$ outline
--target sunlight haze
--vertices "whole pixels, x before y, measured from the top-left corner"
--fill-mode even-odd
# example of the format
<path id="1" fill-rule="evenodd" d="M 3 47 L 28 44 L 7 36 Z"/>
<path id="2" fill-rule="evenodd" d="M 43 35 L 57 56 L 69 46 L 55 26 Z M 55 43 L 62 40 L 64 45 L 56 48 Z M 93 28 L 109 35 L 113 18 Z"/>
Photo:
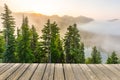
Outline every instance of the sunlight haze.
<path id="1" fill-rule="evenodd" d="M 90 17 L 96 19 L 105 19 L 120 18 L 120 7 L 119 3 L 120 5 L 120 0 L 0 0 L 0 7 L 1 5 L 2 7 L 5 2 L 10 8 L 13 12 L 23 12 L 25 11 L 30 12 L 34 12 L 43 14 L 48 15 L 57 15 L 61 16 L 65 15 L 76 16 L 74 17 L 82 15 L 85 16 Z"/>

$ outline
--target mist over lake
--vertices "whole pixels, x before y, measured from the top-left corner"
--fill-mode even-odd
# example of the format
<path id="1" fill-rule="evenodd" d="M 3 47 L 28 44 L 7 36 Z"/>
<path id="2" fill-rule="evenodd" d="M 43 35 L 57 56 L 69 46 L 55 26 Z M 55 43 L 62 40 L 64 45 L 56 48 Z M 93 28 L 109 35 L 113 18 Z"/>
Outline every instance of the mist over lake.
<path id="1" fill-rule="evenodd" d="M 111 35 L 120 36 L 120 20 L 113 21 L 107 20 L 105 21 L 93 21 L 87 24 L 81 25 L 80 24 L 79 29 L 81 29 L 85 30 L 99 34 Z"/>
<path id="2" fill-rule="evenodd" d="M 107 58 L 107 56 L 108 56 L 114 51 L 116 52 L 119 57 L 120 55 L 120 46 L 119 48 L 120 44 L 120 20 L 107 20 L 105 21 L 93 21 L 89 23 L 81 25 L 78 25 L 78 29 L 81 30 L 89 32 L 86 37 L 85 37 L 83 41 L 85 41 L 85 45 L 86 44 L 88 45 L 89 43 L 89 45 L 88 48 L 85 49 L 86 57 L 89 57 L 90 55 L 89 51 L 90 52 L 92 51 L 92 47 L 90 46 L 97 46 L 101 53 L 103 63 L 105 63 L 105 62 Z"/>

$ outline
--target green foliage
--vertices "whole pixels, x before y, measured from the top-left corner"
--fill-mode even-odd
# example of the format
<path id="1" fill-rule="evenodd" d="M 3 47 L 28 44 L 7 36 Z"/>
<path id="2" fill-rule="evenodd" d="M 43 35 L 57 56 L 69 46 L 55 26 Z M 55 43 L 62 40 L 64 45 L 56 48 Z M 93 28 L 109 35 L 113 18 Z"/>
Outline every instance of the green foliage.
<path id="1" fill-rule="evenodd" d="M 80 57 L 77 59 L 81 58 L 80 59 L 79 63 L 85 63 L 85 58 L 84 47 L 84 43 L 81 43 L 80 48 Z"/>
<path id="2" fill-rule="evenodd" d="M 26 16 L 26 18 L 23 17 L 23 21 L 22 25 L 21 29 L 22 27 L 22 33 L 20 37 L 19 35 L 18 41 L 19 39 L 18 44 L 18 52 L 19 62 L 24 63 L 30 63 L 34 62 L 34 58 L 35 59 L 33 54 L 32 53 L 31 49 L 29 48 L 31 47 L 30 40 L 31 37 L 29 28 L 28 24 L 28 20 Z"/>
<path id="3" fill-rule="evenodd" d="M 4 58 L 3 57 L 3 54 L 5 50 L 4 44 L 5 46 L 5 41 L 3 36 L 0 36 L 0 59 Z"/>
<path id="4" fill-rule="evenodd" d="M 48 62 L 54 62 L 55 63 L 60 62 L 64 62 L 64 56 L 62 47 L 62 43 L 60 39 L 59 28 L 58 28 L 56 23 L 54 22 L 55 23 L 50 23 L 50 20 L 48 20 L 48 21 L 44 27 L 42 31 L 42 34 L 43 32 L 41 39 L 42 37 L 42 50 L 43 48 L 42 53 L 47 57 L 45 57 Z"/>
<path id="5" fill-rule="evenodd" d="M 5 40 L 6 48 L 4 53 L 3 62 L 9 62 L 10 63 L 11 62 L 15 62 L 16 61 L 15 58 L 15 39 L 14 32 L 15 24 L 14 19 L 11 15 L 12 12 L 11 12 L 6 4 L 5 5 L 5 11 L 4 9 L 5 13 L 2 13 L 3 24 L 4 30 L 4 34 Z"/>
<path id="6" fill-rule="evenodd" d="M 111 58 L 109 56 L 106 63 L 108 64 L 111 64 Z"/>
<path id="7" fill-rule="evenodd" d="M 45 63 L 46 59 L 45 57 L 46 57 L 43 53 L 42 55 L 43 50 L 42 52 L 42 47 L 40 46 L 42 46 L 41 42 L 38 42 L 36 47 L 35 56 L 35 63 Z"/>
<path id="8" fill-rule="evenodd" d="M 108 64 L 118 64 L 119 62 L 118 58 L 115 52 L 116 51 L 113 51 L 111 56 L 109 58 L 108 56 L 107 63 Z"/>
<path id="9" fill-rule="evenodd" d="M 32 27 L 30 31 L 31 33 L 31 37 L 30 41 L 31 39 L 30 46 L 31 44 L 30 48 L 31 46 L 31 52 L 35 57 L 35 62 L 38 62 L 40 60 L 36 60 L 38 56 L 38 51 L 37 53 L 38 49 L 37 51 L 38 47 L 37 49 L 38 45 L 38 38 L 39 40 L 38 35 L 34 26 L 32 24 Z M 40 53 L 39 52 L 39 54 L 40 54 Z"/>
<path id="10" fill-rule="evenodd" d="M 51 58 L 50 53 L 51 55 L 50 50 L 50 39 L 51 41 L 50 36 L 50 27 L 51 29 L 50 25 L 51 27 L 50 20 L 48 20 L 46 24 L 45 24 L 43 29 L 42 30 L 42 37 L 41 35 L 42 43 L 42 47 L 41 45 L 42 49 L 42 55 L 45 57 L 43 57 L 45 61 L 43 62 L 51 62 L 50 56 Z"/>
<path id="11" fill-rule="evenodd" d="M 83 57 L 84 57 L 84 46 L 82 43 L 80 47 L 80 38 L 79 31 L 76 26 L 76 24 L 72 25 L 74 26 L 70 26 L 66 29 L 69 31 L 65 34 L 64 45 L 64 49 L 66 56 L 66 62 L 69 63 L 84 63 L 84 61 L 85 61 Z"/>
<path id="12" fill-rule="evenodd" d="M 92 61 L 91 57 L 88 57 L 85 61 L 86 64 L 91 64 L 92 62 Z"/>
<path id="13" fill-rule="evenodd" d="M 102 60 L 100 52 L 98 50 L 97 55 L 97 62 L 98 64 L 102 63 L 102 61 L 101 58 Z"/>
<path id="14" fill-rule="evenodd" d="M 58 63 L 63 62 L 64 62 L 64 61 L 60 59 L 64 59 L 63 55 L 65 55 L 63 53 L 62 44 L 60 39 L 59 28 L 58 28 L 56 23 L 54 22 L 55 23 L 51 24 L 51 41 L 50 45 L 51 57 L 51 61 L 54 63 L 60 62 Z"/>
<path id="15" fill-rule="evenodd" d="M 91 62 L 94 64 L 98 64 L 102 62 L 101 60 L 101 56 L 99 51 L 97 51 L 96 47 L 93 47 L 93 50 L 91 54 Z"/>
<path id="16" fill-rule="evenodd" d="M 60 63 L 64 63 L 65 61 L 65 55 L 63 49 L 63 44 L 61 39 L 60 41 L 60 36 L 61 35 L 57 36 L 56 41 L 56 45 L 57 51 L 59 55 L 58 62 Z"/>

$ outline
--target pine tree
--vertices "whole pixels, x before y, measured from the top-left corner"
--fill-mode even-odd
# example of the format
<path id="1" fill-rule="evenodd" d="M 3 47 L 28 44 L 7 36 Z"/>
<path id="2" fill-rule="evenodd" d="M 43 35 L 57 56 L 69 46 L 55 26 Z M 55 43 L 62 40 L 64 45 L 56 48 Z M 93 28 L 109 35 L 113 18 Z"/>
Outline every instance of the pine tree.
<path id="1" fill-rule="evenodd" d="M 9 63 L 17 61 L 15 59 L 15 38 L 14 33 L 15 23 L 14 19 L 11 14 L 12 13 L 9 9 L 7 5 L 5 3 L 5 13 L 2 13 L 3 25 L 4 29 L 4 33 L 6 48 L 4 54 L 3 62 L 9 62 Z"/>
<path id="2" fill-rule="evenodd" d="M 22 27 L 21 26 L 22 30 L 21 35 L 19 39 L 19 41 L 18 45 L 19 43 L 18 48 L 18 52 L 19 62 L 24 63 L 30 63 L 34 62 L 34 58 L 35 60 L 34 56 L 31 51 L 30 46 L 30 39 L 31 35 L 30 37 L 30 31 L 28 23 L 28 18 L 26 17 L 24 18 L 23 16 L 23 20 Z"/>
<path id="3" fill-rule="evenodd" d="M 38 35 L 34 26 L 33 24 L 32 27 L 30 31 L 31 33 L 31 47 L 32 53 L 35 57 L 35 62 L 39 61 L 37 60 L 36 60 L 38 56 L 37 48 L 38 46 L 38 38 L 39 40 Z"/>
<path id="4" fill-rule="evenodd" d="M 81 43 L 80 48 L 80 59 L 79 63 L 85 63 L 85 56 L 84 49 L 84 45 L 85 44 Z"/>
<path id="5" fill-rule="evenodd" d="M 118 62 L 118 58 L 115 52 L 116 51 L 113 51 L 111 56 L 109 58 L 108 56 L 107 63 L 108 64 L 118 64 L 119 60 Z"/>
<path id="6" fill-rule="evenodd" d="M 101 63 L 101 56 L 99 50 L 98 52 L 96 47 L 93 47 L 93 50 L 91 54 L 92 57 L 91 58 L 93 64 L 97 64 Z"/>
<path id="7" fill-rule="evenodd" d="M 93 47 L 93 50 L 91 54 L 92 59 L 92 63 L 96 63 L 97 61 L 97 51 L 96 47 Z"/>
<path id="8" fill-rule="evenodd" d="M 97 64 L 102 63 L 102 61 L 101 58 L 102 60 L 100 52 L 98 50 L 97 55 Z"/>
<path id="9" fill-rule="evenodd" d="M 57 43 L 56 46 L 58 50 L 59 58 L 58 62 L 61 63 L 65 63 L 65 55 L 63 49 L 63 44 L 61 39 L 60 41 L 60 36 L 57 36 L 56 43 Z"/>
<path id="10" fill-rule="evenodd" d="M 21 49 L 22 43 L 21 45 L 22 41 L 22 34 L 21 29 L 17 28 L 17 32 L 16 45 L 16 53 L 17 51 L 16 60 L 18 62 L 20 62 L 19 58 L 20 56 L 19 52 L 20 53 L 21 53 Z"/>
<path id="11" fill-rule="evenodd" d="M 80 63 L 81 52 L 79 52 L 84 50 L 80 50 L 80 38 L 79 31 L 76 26 L 76 24 L 72 25 L 74 26 L 70 26 L 66 29 L 69 31 L 65 34 L 64 44 L 64 48 L 66 55 L 66 62 L 69 63 L 75 63 L 73 62 L 77 63 Z M 83 47 L 82 49 L 84 49 Z"/>
<path id="12" fill-rule="evenodd" d="M 51 24 L 51 41 L 50 46 L 51 44 L 50 48 L 51 54 L 51 61 L 54 63 L 60 62 L 59 63 L 64 61 L 61 59 L 64 59 L 63 55 L 64 56 L 61 42 L 60 38 L 59 29 L 57 26 L 58 25 L 54 22 L 55 23 Z"/>
<path id="13" fill-rule="evenodd" d="M 62 43 L 60 39 L 59 28 L 58 28 L 56 23 L 54 22 L 55 23 L 50 23 L 50 20 L 48 20 L 48 21 L 44 27 L 42 31 L 43 34 L 41 38 L 43 39 L 42 43 L 43 47 L 41 48 L 43 48 L 42 53 L 45 53 L 43 54 L 47 56 L 45 57 L 47 61 L 51 63 L 52 62 L 56 63 L 57 62 L 64 62 L 64 56 L 63 52 Z"/>
<path id="14" fill-rule="evenodd" d="M 106 63 L 109 64 L 113 63 L 111 62 L 111 58 L 109 56 Z"/>
<path id="15" fill-rule="evenodd" d="M 4 44 L 5 46 L 5 41 L 3 36 L 0 35 L 0 59 L 4 58 L 3 57 L 3 54 L 5 49 Z"/>
<path id="16" fill-rule="evenodd" d="M 42 37 L 41 35 L 42 43 L 42 47 L 41 45 L 42 49 L 42 54 L 40 54 L 44 56 L 43 57 L 45 61 L 43 62 L 51 62 L 51 58 L 50 45 L 51 40 L 50 37 L 51 32 L 50 34 L 51 28 L 51 24 L 49 19 L 46 24 L 45 24 L 43 29 L 42 30 Z"/>
<path id="17" fill-rule="evenodd" d="M 21 35 L 20 30 L 21 29 L 17 28 L 17 37 L 19 37 Z"/>

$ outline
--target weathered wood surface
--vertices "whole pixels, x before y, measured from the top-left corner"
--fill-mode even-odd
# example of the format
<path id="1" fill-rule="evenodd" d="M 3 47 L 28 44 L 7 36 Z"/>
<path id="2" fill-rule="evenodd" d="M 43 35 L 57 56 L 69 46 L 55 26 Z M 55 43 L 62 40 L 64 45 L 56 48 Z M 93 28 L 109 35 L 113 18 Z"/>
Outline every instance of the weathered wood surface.
<path id="1" fill-rule="evenodd" d="M 38 63 L 34 64 L 28 64 L 12 63 L 1 63 L 0 66 L 0 80 L 120 80 L 120 64 L 47 64 L 43 63 L 39 64 Z"/>

